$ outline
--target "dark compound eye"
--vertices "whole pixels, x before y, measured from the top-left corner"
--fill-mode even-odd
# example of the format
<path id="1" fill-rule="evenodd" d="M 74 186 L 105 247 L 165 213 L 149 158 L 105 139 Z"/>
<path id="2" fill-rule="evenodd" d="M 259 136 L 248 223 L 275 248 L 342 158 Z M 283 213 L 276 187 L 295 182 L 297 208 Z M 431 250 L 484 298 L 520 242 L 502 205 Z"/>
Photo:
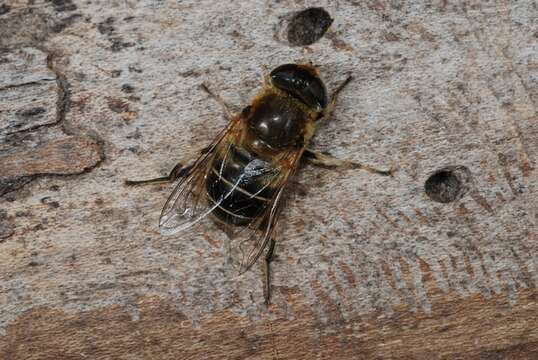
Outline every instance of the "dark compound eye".
<path id="1" fill-rule="evenodd" d="M 327 96 L 325 86 L 319 77 L 312 71 L 302 66 L 294 64 L 286 64 L 278 67 L 271 72 L 270 75 L 273 85 L 299 99 L 307 105 L 317 111 L 323 110 L 327 105 Z"/>

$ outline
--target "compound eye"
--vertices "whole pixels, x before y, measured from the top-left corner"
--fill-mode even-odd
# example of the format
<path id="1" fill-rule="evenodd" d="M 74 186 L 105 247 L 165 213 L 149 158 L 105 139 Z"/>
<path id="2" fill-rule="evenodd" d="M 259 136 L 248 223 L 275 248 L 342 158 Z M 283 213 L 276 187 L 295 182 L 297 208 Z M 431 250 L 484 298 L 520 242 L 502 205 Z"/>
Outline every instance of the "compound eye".
<path id="1" fill-rule="evenodd" d="M 278 67 L 271 72 L 270 75 L 273 85 L 299 99 L 308 106 L 318 111 L 323 110 L 327 105 L 327 96 L 325 86 L 318 76 L 311 70 L 303 66 L 292 64 L 286 64 Z"/>

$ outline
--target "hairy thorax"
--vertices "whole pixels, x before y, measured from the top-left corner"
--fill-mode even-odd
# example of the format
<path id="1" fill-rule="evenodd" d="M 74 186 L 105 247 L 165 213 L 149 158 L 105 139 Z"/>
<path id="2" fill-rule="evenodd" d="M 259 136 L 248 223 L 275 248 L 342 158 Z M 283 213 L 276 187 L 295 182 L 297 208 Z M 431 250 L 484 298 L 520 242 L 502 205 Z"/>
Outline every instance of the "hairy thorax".
<path id="1" fill-rule="evenodd" d="M 301 147 L 305 144 L 309 137 L 310 129 L 313 123 L 312 114 L 308 109 L 295 98 L 291 96 L 282 95 L 277 92 L 269 92 L 256 99 L 244 115 L 247 122 L 248 142 L 254 151 L 259 152 L 263 152 L 264 147 L 269 152 L 280 152 L 292 148 Z"/>

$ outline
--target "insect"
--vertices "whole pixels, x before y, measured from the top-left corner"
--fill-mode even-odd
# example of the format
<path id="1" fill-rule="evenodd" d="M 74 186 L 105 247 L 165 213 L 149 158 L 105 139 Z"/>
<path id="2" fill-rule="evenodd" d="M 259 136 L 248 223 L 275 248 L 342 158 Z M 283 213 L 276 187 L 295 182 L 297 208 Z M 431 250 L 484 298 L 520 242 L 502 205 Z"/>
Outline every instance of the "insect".
<path id="1" fill-rule="evenodd" d="M 220 96 L 213 94 L 206 85 L 202 85 L 203 89 L 222 106 L 229 121 L 226 127 L 190 166 L 184 167 L 178 164 L 168 176 L 143 181 L 127 181 L 127 185 L 133 185 L 180 180 L 163 207 L 159 222 L 160 233 L 170 235 L 189 228 L 209 216 L 224 228 L 231 239 L 231 252 L 242 273 L 249 270 L 262 255 L 265 260 L 265 279 L 264 296 L 267 304 L 270 298 L 270 265 L 275 247 L 275 233 L 292 177 L 298 168 L 301 160 L 328 167 L 342 167 L 362 169 L 383 175 L 391 175 L 393 170 L 380 170 L 351 161 L 336 159 L 312 150 L 308 146 L 318 123 L 330 115 L 334 107 L 339 93 L 352 80 L 350 75 L 328 97 L 325 85 L 315 67 L 309 64 L 283 64 L 265 76 L 263 87 L 248 106 L 235 115 Z"/>

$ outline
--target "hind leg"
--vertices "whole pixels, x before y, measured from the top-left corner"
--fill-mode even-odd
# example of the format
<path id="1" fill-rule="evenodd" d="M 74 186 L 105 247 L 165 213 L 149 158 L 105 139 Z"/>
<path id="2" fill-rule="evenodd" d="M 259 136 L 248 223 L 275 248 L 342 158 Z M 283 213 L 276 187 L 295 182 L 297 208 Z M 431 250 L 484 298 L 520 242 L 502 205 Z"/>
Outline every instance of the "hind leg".
<path id="1" fill-rule="evenodd" d="M 269 305 L 271 296 L 271 286 L 270 281 L 271 277 L 270 268 L 270 264 L 273 259 L 275 245 L 275 241 L 272 237 L 269 244 L 269 248 L 265 257 L 265 266 L 264 297 L 266 305 Z"/>

